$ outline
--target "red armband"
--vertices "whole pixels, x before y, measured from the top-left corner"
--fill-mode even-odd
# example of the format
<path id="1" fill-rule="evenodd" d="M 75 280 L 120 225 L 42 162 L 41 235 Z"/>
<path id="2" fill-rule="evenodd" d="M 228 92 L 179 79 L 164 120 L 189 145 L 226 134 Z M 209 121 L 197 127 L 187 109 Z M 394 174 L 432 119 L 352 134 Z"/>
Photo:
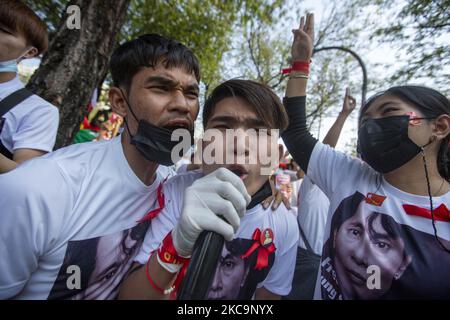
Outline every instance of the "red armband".
<path id="1" fill-rule="evenodd" d="M 173 244 L 172 236 L 172 232 L 169 232 L 166 236 L 158 249 L 158 256 L 161 262 L 171 264 L 181 265 L 189 261 L 189 258 L 180 257 L 177 252 Z"/>
<path id="2" fill-rule="evenodd" d="M 309 71 L 310 61 L 304 61 L 296 60 L 298 61 L 294 61 L 291 68 L 282 69 L 282 74 L 290 74 L 291 72 L 296 71 L 304 73 L 305 75 L 309 75 Z"/>
<path id="3" fill-rule="evenodd" d="M 170 288 L 166 289 L 160 288 L 153 280 L 150 275 L 148 268 L 148 262 L 146 268 L 146 274 L 149 282 L 155 290 L 164 295 L 171 294 L 171 298 L 174 298 L 176 296 L 176 292 L 181 282 L 185 275 L 190 258 L 180 257 L 177 252 L 173 244 L 172 236 L 172 232 L 169 232 L 162 242 L 158 249 L 156 253 L 157 255 L 158 262 L 163 268 L 172 273 L 178 273 L 174 283 Z"/>

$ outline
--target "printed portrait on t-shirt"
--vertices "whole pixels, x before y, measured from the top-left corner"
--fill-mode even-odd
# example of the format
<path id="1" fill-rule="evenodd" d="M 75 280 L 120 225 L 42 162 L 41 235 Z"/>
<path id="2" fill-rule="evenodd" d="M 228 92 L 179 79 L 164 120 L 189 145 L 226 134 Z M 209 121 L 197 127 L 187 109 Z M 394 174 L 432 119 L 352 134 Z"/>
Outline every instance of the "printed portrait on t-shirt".
<path id="1" fill-rule="evenodd" d="M 150 223 L 140 223 L 133 228 L 125 230 L 109 235 L 90 239 L 75 241 L 69 241 L 64 260 L 52 289 L 49 295 L 48 299 L 65 299 L 82 300 L 113 299 L 117 297 L 120 284 L 132 265 L 134 258 L 139 251 Z M 75 278 L 79 275 L 79 279 Z"/>
<path id="2" fill-rule="evenodd" d="M 404 224 L 397 223 L 389 213 L 380 212 L 380 206 L 357 191 L 355 194 L 343 200 L 335 212 L 332 218 L 329 237 L 324 246 L 321 264 L 321 272 L 320 287 L 323 299 L 387 299 L 410 298 L 441 298 L 450 297 L 450 283 L 448 275 L 450 260 L 450 256 L 437 243 L 434 235 L 423 232 Z M 448 246 L 450 242 L 439 239 Z"/>
<path id="3" fill-rule="evenodd" d="M 259 250 L 267 250 L 258 243 L 258 247 L 253 251 L 251 246 L 256 247 L 255 240 L 238 238 L 231 241 L 225 242 L 214 275 L 211 285 L 206 296 L 207 299 L 221 300 L 234 300 L 239 299 L 248 300 L 252 298 L 258 284 L 264 280 L 273 265 L 275 256 L 274 252 L 268 253 L 268 263 L 266 267 L 261 269 L 256 269 Z M 246 253 L 250 253 L 247 257 L 243 257 Z"/>

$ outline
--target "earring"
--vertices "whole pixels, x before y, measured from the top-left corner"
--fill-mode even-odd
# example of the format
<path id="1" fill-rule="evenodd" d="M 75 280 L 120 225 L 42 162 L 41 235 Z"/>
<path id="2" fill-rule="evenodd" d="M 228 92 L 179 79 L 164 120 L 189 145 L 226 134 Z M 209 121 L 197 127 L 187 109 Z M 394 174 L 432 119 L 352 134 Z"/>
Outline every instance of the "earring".
<path id="1" fill-rule="evenodd" d="M 400 276 L 398 275 L 400 274 L 396 273 L 394 275 L 394 279 L 397 280 L 398 280 Z"/>

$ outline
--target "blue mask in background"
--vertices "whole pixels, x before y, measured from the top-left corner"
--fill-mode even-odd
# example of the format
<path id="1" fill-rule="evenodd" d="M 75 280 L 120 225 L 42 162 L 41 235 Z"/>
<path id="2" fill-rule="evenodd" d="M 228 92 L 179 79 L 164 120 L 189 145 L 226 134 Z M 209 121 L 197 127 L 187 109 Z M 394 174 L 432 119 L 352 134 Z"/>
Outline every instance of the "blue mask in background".
<path id="1" fill-rule="evenodd" d="M 0 61 L 0 72 L 11 72 L 18 73 L 18 65 L 17 60 L 13 59 L 15 60 L 4 61 Z"/>

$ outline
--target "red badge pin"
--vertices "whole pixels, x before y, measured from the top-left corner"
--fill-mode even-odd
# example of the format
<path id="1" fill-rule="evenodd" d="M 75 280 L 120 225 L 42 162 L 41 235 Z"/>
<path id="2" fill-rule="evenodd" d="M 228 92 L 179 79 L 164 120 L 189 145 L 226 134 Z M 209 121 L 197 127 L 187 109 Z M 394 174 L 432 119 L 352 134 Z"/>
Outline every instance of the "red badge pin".
<path id="1" fill-rule="evenodd" d="M 273 231 L 269 228 L 265 229 L 261 232 L 260 228 L 256 228 L 252 236 L 253 243 L 248 249 L 241 257 L 243 259 L 247 259 L 251 254 L 257 250 L 257 257 L 256 264 L 254 268 L 256 270 L 261 270 L 267 267 L 269 262 L 269 256 L 277 250 L 273 242 L 274 236 Z"/>
<path id="2" fill-rule="evenodd" d="M 260 241 L 261 245 L 266 247 L 267 246 L 271 245 L 273 242 L 274 236 L 273 231 L 269 228 L 265 228 L 267 229 L 264 229 L 260 236 Z"/>
<path id="3" fill-rule="evenodd" d="M 381 206 L 384 201 L 386 198 L 386 196 L 378 195 L 374 193 L 368 193 L 365 199 L 365 202 L 369 204 L 377 206 Z"/>

